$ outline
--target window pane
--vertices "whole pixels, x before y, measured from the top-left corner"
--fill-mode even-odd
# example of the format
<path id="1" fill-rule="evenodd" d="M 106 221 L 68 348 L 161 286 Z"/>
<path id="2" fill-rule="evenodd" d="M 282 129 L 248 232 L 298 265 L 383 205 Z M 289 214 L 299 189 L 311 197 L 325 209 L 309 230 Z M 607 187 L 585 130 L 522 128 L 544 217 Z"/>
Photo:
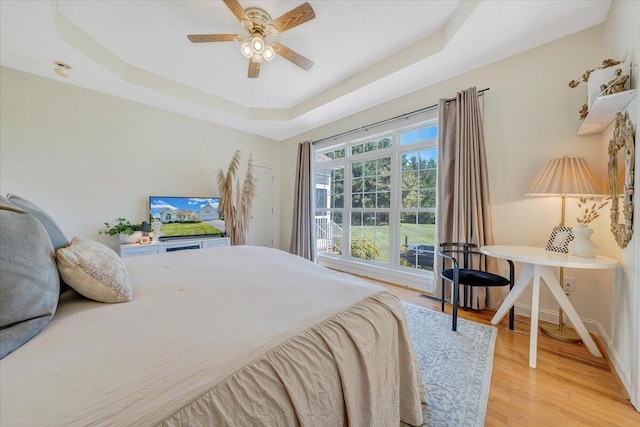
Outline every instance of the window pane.
<path id="1" fill-rule="evenodd" d="M 363 213 L 361 212 L 355 212 L 357 213 L 352 213 L 351 220 L 351 226 L 361 226 L 362 224 L 362 217 Z M 356 236 L 359 237 L 363 237 L 361 236 Z M 352 235 L 353 236 L 354 236 L 353 232 Z"/>
<path id="2" fill-rule="evenodd" d="M 420 184 L 420 188 L 436 188 L 436 176 L 437 172 L 435 168 L 431 169 L 421 170 L 419 174 Z"/>
<path id="3" fill-rule="evenodd" d="M 420 204 L 415 198 L 415 205 L 412 197 L 412 201 L 403 203 L 402 207 L 433 207 L 435 202 L 432 198 L 435 197 L 435 193 L 437 174 L 435 154 L 437 150 L 424 150 L 420 152 L 414 152 L 403 154 L 402 185 L 402 190 L 415 190 L 420 192 Z"/>
<path id="4" fill-rule="evenodd" d="M 416 152 L 412 152 L 414 153 L 406 153 L 402 155 L 402 169 L 403 171 L 410 170 L 417 170 L 419 167 L 418 153 Z"/>
<path id="5" fill-rule="evenodd" d="M 400 265 L 408 268 L 428 270 L 433 270 L 434 249 L 435 237 L 435 214 L 431 213 L 415 213 L 406 211 L 401 213 L 400 224 Z"/>
<path id="6" fill-rule="evenodd" d="M 364 152 L 364 148 L 363 144 L 358 144 L 360 145 L 356 145 L 352 146 L 352 155 L 360 154 Z"/>
<path id="7" fill-rule="evenodd" d="M 361 154 L 365 152 L 369 152 L 390 147 L 392 146 L 392 141 L 393 141 L 391 136 L 387 136 L 379 139 L 372 140 L 357 144 L 351 146 L 351 154 L 354 155 Z"/>
<path id="8" fill-rule="evenodd" d="M 416 208 L 418 205 L 418 200 L 417 199 L 418 195 L 417 191 L 413 190 L 409 191 L 402 191 L 402 207 L 405 208 Z"/>
<path id="9" fill-rule="evenodd" d="M 339 149 L 315 154 L 315 161 L 318 162 L 323 162 L 345 157 L 345 150 L 346 149 L 343 148 Z"/>
<path id="10" fill-rule="evenodd" d="M 350 257 L 389 263 L 389 213 L 367 212 L 352 212 L 351 219 L 350 229 L 351 235 L 351 244 Z"/>
<path id="11" fill-rule="evenodd" d="M 364 180 L 361 178 L 352 178 L 352 193 L 358 193 L 363 191 L 364 185 Z"/>
<path id="12" fill-rule="evenodd" d="M 390 187 L 391 177 L 387 175 L 388 176 L 378 176 L 376 182 L 377 191 L 390 191 Z"/>
<path id="13" fill-rule="evenodd" d="M 390 177 L 391 165 L 391 157 L 387 156 L 379 159 L 370 160 L 362 162 L 356 162 L 352 163 L 351 192 L 351 208 L 390 208 L 391 176 Z"/>
<path id="14" fill-rule="evenodd" d="M 340 208 L 344 206 L 344 172 L 343 167 L 324 168 L 317 168 L 314 175 L 315 185 L 315 194 L 316 208 L 325 208 L 328 206 L 334 208 Z"/>
<path id="15" fill-rule="evenodd" d="M 344 196 L 342 195 L 333 195 L 331 198 L 331 208 L 343 208 L 344 206 Z"/>
<path id="16" fill-rule="evenodd" d="M 376 207 L 379 208 L 390 208 L 390 192 L 379 192 L 377 195 L 377 200 Z"/>
<path id="17" fill-rule="evenodd" d="M 426 140 L 433 139 L 437 138 L 437 125 L 431 125 L 431 126 L 418 129 L 406 132 L 400 135 L 400 145 L 403 145 Z"/>
<path id="18" fill-rule="evenodd" d="M 436 202 L 436 189 L 427 189 L 425 190 L 420 190 L 420 208 L 435 208 Z"/>
<path id="19" fill-rule="evenodd" d="M 378 140 L 378 146 L 380 149 L 385 148 L 391 147 L 392 145 L 392 137 L 385 137 Z"/>
<path id="20" fill-rule="evenodd" d="M 363 207 L 368 208 L 375 208 L 376 206 L 376 194 L 374 193 L 365 193 L 363 199 Z"/>
<path id="21" fill-rule="evenodd" d="M 367 192 L 374 192 L 376 189 L 376 178 L 374 177 L 368 177 L 364 179 L 364 191 Z"/>
<path id="22" fill-rule="evenodd" d="M 323 208 L 327 208 L 328 190 L 325 188 L 320 188 L 316 187 L 316 192 L 315 207 L 318 208 L 322 209 Z"/>
<path id="23" fill-rule="evenodd" d="M 390 175 L 391 171 L 391 158 L 389 157 L 385 157 L 377 160 L 377 171 L 378 175 Z"/>
<path id="24" fill-rule="evenodd" d="M 421 169 L 432 168 L 436 167 L 437 163 L 437 149 L 433 148 L 433 149 L 424 150 L 420 152 Z"/>
<path id="25" fill-rule="evenodd" d="M 353 163 L 352 166 L 351 170 L 352 174 L 352 177 L 361 177 L 363 174 L 363 164 L 360 162 L 356 163 Z"/>
<path id="26" fill-rule="evenodd" d="M 364 148 L 365 152 L 373 151 L 377 149 L 378 148 L 377 143 L 377 141 L 371 141 L 364 144 Z"/>
<path id="27" fill-rule="evenodd" d="M 363 163 L 364 171 L 364 175 L 367 176 L 376 176 L 377 174 L 377 160 L 371 160 Z"/>
<path id="28" fill-rule="evenodd" d="M 328 254 L 342 254 L 342 212 L 332 212 L 325 210 L 316 210 L 315 218 L 316 226 L 316 243 L 318 252 Z"/>
<path id="29" fill-rule="evenodd" d="M 407 190 L 416 189 L 418 188 L 416 174 L 411 171 L 410 170 L 407 174 L 403 172 L 402 177 L 402 190 Z"/>

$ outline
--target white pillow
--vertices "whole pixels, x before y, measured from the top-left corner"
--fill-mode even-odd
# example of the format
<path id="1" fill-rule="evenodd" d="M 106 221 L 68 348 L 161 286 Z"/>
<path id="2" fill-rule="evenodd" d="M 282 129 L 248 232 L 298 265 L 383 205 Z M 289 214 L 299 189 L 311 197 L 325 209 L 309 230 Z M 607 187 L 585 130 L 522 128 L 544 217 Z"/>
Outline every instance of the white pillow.
<path id="1" fill-rule="evenodd" d="M 112 250 L 103 244 L 81 237 L 75 237 L 68 246 L 60 248 L 56 251 L 56 256 L 59 272 L 63 280 L 70 286 L 85 297 L 101 302 L 110 303 L 127 302 L 133 300 L 133 292 L 126 267 L 118 255 Z"/>

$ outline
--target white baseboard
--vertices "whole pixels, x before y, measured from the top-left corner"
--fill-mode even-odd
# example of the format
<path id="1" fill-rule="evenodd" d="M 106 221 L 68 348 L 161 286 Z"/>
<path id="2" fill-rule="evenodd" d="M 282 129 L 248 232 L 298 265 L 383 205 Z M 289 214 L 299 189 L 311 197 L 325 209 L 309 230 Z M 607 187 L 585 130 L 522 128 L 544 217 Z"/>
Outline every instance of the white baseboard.
<path id="1" fill-rule="evenodd" d="M 597 336 L 601 344 L 623 385 L 625 386 L 627 393 L 630 393 L 631 387 L 631 367 L 625 364 L 617 351 L 610 338 L 606 333 L 599 321 L 589 319 L 581 318 L 587 330 Z M 539 320 L 558 324 L 559 315 L 557 311 L 541 308 L 539 311 Z M 515 309 L 516 314 L 531 318 L 531 306 L 523 304 L 515 303 Z"/>

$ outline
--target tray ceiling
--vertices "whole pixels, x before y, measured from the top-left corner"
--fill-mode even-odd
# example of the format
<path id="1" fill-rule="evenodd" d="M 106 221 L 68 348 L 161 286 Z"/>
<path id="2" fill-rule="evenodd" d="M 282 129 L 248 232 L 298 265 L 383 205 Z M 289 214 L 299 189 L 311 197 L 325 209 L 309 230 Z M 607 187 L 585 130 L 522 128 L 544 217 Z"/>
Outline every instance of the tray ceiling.
<path id="1" fill-rule="evenodd" d="M 244 33 L 242 26 L 221 0 L 199 1 L 2 1 L 0 5 L 0 61 L 2 65 L 278 140 L 284 139 L 473 69 L 601 23 L 605 20 L 611 1 L 350 1 L 310 0 L 317 18 L 273 38 L 316 63 L 310 71 L 304 71 L 280 57 L 263 64 L 258 79 L 247 79 L 247 60 L 240 52 L 240 42 L 192 44 L 186 34 L 219 33 Z M 304 1 L 274 1 L 240 0 L 242 7 L 260 7 L 276 18 Z M 72 65 L 68 79 L 53 73 L 55 59 Z"/>

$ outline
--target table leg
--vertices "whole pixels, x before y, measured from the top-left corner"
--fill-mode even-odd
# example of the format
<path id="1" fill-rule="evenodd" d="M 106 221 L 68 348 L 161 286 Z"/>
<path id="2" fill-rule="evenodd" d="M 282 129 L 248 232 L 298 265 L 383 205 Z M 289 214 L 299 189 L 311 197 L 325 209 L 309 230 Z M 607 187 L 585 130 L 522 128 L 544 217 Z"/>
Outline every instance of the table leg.
<path id="1" fill-rule="evenodd" d="M 527 287 L 533 276 L 533 264 L 525 264 L 522 271 L 513 287 L 504 301 L 495 314 L 491 321 L 492 324 L 498 324 L 503 318 L 514 304 L 517 299 Z"/>
<path id="2" fill-rule="evenodd" d="M 532 368 L 536 368 L 537 360 L 537 348 L 538 328 L 540 281 L 540 266 L 536 265 L 534 268 L 533 278 L 532 299 L 530 330 L 529 366 Z"/>
<path id="3" fill-rule="evenodd" d="M 565 294 L 562 288 L 554 275 L 552 267 L 543 267 L 541 273 L 543 279 L 547 287 L 551 292 L 567 316 L 571 321 L 581 339 L 592 355 L 599 357 L 603 357 L 571 303 Z"/>

